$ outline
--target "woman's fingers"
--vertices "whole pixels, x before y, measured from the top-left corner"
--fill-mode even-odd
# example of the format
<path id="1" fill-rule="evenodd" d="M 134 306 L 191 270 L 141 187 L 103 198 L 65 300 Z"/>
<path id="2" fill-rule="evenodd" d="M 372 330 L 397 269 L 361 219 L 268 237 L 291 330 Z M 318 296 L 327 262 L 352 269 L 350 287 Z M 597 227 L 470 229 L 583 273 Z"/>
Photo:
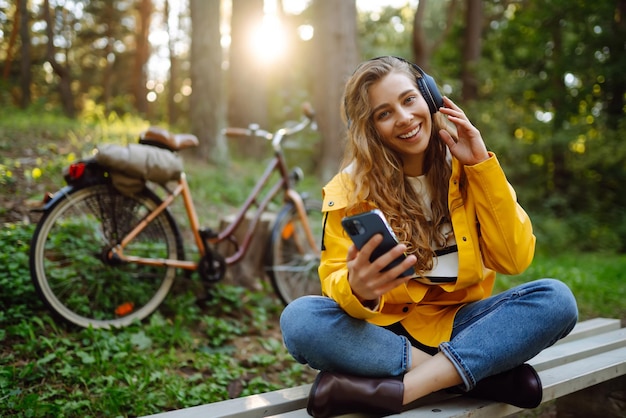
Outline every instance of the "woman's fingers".
<path id="1" fill-rule="evenodd" d="M 377 234 L 367 242 L 355 256 L 350 248 L 348 254 L 349 281 L 353 291 L 356 295 L 365 300 L 372 300 L 381 296 L 385 293 L 403 283 L 410 278 L 398 278 L 401 274 L 415 264 L 417 258 L 413 255 L 409 255 L 400 263 L 396 266 L 384 272 L 381 271 L 399 257 L 403 255 L 407 247 L 403 244 L 399 244 L 376 259 L 370 262 L 371 255 L 382 241 L 382 236 Z"/>

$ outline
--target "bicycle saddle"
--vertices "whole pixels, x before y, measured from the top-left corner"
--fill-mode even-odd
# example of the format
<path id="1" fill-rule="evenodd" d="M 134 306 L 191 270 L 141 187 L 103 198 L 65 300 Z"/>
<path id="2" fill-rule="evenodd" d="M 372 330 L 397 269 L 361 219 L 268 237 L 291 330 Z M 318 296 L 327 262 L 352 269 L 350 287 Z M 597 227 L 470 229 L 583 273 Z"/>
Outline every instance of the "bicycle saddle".
<path id="1" fill-rule="evenodd" d="M 184 149 L 198 146 L 199 142 L 197 137 L 192 134 L 188 134 L 184 133 L 180 134 L 175 134 L 161 128 L 155 127 L 149 127 L 146 131 L 141 134 L 139 141 L 140 144 L 151 145 L 167 149 L 171 151 L 178 151 Z"/>

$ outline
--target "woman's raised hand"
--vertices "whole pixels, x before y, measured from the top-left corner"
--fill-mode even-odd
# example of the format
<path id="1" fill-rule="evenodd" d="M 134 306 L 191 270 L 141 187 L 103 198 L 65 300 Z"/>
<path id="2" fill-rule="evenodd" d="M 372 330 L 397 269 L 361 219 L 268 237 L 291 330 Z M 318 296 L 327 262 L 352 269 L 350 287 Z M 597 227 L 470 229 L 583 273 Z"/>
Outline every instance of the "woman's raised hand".
<path id="1" fill-rule="evenodd" d="M 448 97 L 444 97 L 444 103 L 445 107 L 441 107 L 439 110 L 442 114 L 446 115 L 450 121 L 456 126 L 458 134 L 458 142 L 453 138 L 448 131 L 442 129 L 439 132 L 441 138 L 445 142 L 453 156 L 457 158 L 463 165 L 472 165 L 477 164 L 488 159 L 489 155 L 479 130 L 473 126 L 463 111 L 453 102 Z"/>

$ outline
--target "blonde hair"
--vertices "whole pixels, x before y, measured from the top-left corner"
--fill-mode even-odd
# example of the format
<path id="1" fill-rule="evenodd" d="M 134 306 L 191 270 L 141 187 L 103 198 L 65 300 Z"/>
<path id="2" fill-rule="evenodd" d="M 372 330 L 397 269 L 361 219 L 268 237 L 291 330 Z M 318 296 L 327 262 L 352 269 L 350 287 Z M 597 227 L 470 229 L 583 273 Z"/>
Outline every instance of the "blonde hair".
<path id="1" fill-rule="evenodd" d="M 404 175 L 402 160 L 398 154 L 383 143 L 375 127 L 371 114 L 372 110 L 368 93 L 370 87 L 389 74 L 395 72 L 406 74 L 413 80 L 421 76 L 410 64 L 394 57 L 381 57 L 364 63 L 358 67 L 346 84 L 344 92 L 343 114 L 348 126 L 348 137 L 342 166 L 342 170 L 350 166 L 350 175 L 354 183 L 354 188 L 349 192 L 347 214 L 353 214 L 363 211 L 362 201 L 372 202 L 384 213 L 400 241 L 408 246 L 408 252 L 417 255 L 416 270 L 421 273 L 432 268 L 433 254 L 432 242 L 440 246 L 445 245 L 445 238 L 438 233 L 442 224 L 450 221 L 448 206 L 448 184 L 451 174 L 451 167 L 447 160 L 447 148 L 438 135 L 439 129 L 447 129 L 456 139 L 456 131 L 446 123 L 445 117 L 439 112 L 432 115 L 432 131 L 429 144 L 425 152 L 424 171 L 427 175 L 427 182 L 432 194 L 431 208 L 424 208 L 422 200 Z M 433 219 L 427 220 L 427 215 L 430 211 Z"/>

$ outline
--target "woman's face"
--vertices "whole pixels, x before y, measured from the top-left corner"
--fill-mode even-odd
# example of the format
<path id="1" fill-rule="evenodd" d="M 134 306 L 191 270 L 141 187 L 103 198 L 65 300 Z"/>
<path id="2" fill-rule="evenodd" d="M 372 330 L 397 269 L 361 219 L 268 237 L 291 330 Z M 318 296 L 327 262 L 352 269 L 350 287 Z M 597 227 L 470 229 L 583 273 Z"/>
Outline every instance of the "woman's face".
<path id="1" fill-rule="evenodd" d="M 428 146 L 432 128 L 432 118 L 427 104 L 415 85 L 415 81 L 406 74 L 398 72 L 392 72 L 370 86 L 368 93 L 371 106 L 374 126 L 385 145 L 399 154 L 403 162 L 405 174 L 414 176 L 423 174 L 424 153 Z"/>

